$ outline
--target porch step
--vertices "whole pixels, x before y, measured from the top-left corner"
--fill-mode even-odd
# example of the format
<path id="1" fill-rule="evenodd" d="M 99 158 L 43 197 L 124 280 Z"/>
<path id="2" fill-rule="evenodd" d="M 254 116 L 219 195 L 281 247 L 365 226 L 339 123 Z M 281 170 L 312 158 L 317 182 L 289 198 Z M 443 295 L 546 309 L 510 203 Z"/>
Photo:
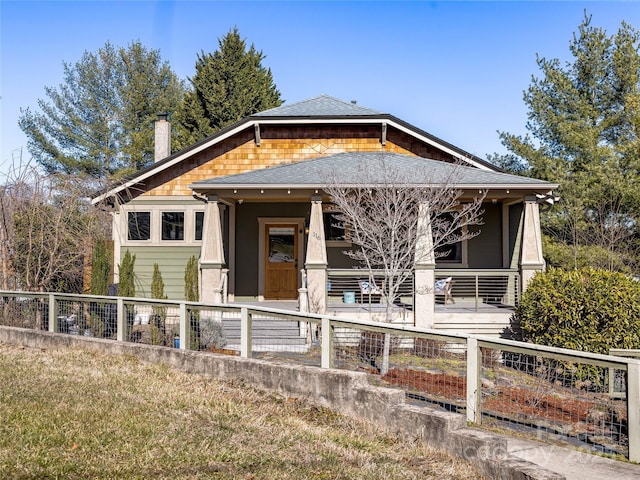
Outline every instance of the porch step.
<path id="1" fill-rule="evenodd" d="M 273 319 L 266 319 L 254 316 L 252 327 L 252 336 L 254 344 L 265 345 L 289 346 L 306 346 L 306 339 L 300 336 L 300 330 L 297 322 Z M 240 344 L 240 318 L 223 318 L 222 322 L 223 328 L 227 341 L 227 345 L 232 346 Z"/>

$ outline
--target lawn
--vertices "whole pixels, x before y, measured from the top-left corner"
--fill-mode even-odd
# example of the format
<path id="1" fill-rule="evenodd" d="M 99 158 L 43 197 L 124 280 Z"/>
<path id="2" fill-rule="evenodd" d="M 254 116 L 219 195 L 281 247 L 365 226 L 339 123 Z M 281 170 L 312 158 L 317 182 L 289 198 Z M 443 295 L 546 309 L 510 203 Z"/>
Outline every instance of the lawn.
<path id="1" fill-rule="evenodd" d="M 309 479 L 480 479 L 478 473 L 465 462 L 416 442 L 409 443 L 381 433 L 374 425 L 359 421 L 297 399 L 288 399 L 254 389 L 240 382 L 226 383 L 176 370 L 164 365 L 149 364 L 129 356 L 112 356 L 77 349 L 45 350 L 0 344 L 0 478 L 113 478 Z"/>

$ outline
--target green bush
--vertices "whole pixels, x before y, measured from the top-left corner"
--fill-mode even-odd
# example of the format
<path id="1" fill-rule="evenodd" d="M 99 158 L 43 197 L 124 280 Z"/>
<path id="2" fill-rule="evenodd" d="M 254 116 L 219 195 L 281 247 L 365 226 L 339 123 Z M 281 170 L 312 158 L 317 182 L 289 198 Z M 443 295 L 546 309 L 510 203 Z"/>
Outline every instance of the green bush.
<path id="1" fill-rule="evenodd" d="M 546 345 L 603 354 L 607 354 L 610 348 L 640 349 L 640 283 L 621 273 L 592 269 L 583 269 L 567 271 L 553 268 L 538 274 L 531 280 L 514 315 L 522 330 L 523 340 Z"/>

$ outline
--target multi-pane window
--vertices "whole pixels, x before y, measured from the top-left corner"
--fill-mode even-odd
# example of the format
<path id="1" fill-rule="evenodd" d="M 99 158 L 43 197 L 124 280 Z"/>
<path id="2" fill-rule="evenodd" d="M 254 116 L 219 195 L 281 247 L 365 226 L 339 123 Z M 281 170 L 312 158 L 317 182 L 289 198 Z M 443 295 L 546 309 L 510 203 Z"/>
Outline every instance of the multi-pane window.
<path id="1" fill-rule="evenodd" d="M 161 236 L 162 240 L 184 240 L 184 212 L 162 212 L 161 217 Z"/>
<path id="2" fill-rule="evenodd" d="M 128 221 L 128 240 L 150 240 L 151 212 L 128 212 L 127 223 Z"/>
<path id="3" fill-rule="evenodd" d="M 202 240 L 203 227 L 204 217 L 204 212 L 195 212 L 195 240 Z"/>

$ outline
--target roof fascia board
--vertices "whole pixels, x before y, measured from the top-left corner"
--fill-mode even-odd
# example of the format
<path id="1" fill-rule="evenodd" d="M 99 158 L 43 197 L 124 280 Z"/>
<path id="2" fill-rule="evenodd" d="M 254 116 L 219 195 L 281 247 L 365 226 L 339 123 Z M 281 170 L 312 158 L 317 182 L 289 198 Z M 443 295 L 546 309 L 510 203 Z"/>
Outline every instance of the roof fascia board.
<path id="1" fill-rule="evenodd" d="M 178 163 L 190 156 L 198 153 L 232 136 L 248 127 L 252 127 L 257 122 L 249 121 L 251 122 L 241 124 L 236 127 L 223 132 L 209 140 L 187 150 L 168 161 L 158 164 L 158 168 L 151 168 L 147 171 L 135 177 L 124 183 L 113 188 L 92 200 L 92 204 L 97 204 L 118 193 Z"/>
<path id="2" fill-rule="evenodd" d="M 222 189 L 227 190 L 274 190 L 289 189 L 293 190 L 312 189 L 320 189 L 325 188 L 328 184 L 244 184 L 240 183 L 236 184 L 219 184 L 193 183 L 186 186 L 192 190 L 197 191 Z M 457 184 L 453 187 L 457 189 L 500 190 L 508 190 L 551 191 L 559 186 L 556 184 L 551 184 L 545 183 L 543 184 Z M 358 184 L 346 183 L 337 185 L 337 187 L 348 188 L 380 187 L 376 184 Z M 412 188 L 440 188 L 443 184 L 413 184 L 405 186 Z"/>

